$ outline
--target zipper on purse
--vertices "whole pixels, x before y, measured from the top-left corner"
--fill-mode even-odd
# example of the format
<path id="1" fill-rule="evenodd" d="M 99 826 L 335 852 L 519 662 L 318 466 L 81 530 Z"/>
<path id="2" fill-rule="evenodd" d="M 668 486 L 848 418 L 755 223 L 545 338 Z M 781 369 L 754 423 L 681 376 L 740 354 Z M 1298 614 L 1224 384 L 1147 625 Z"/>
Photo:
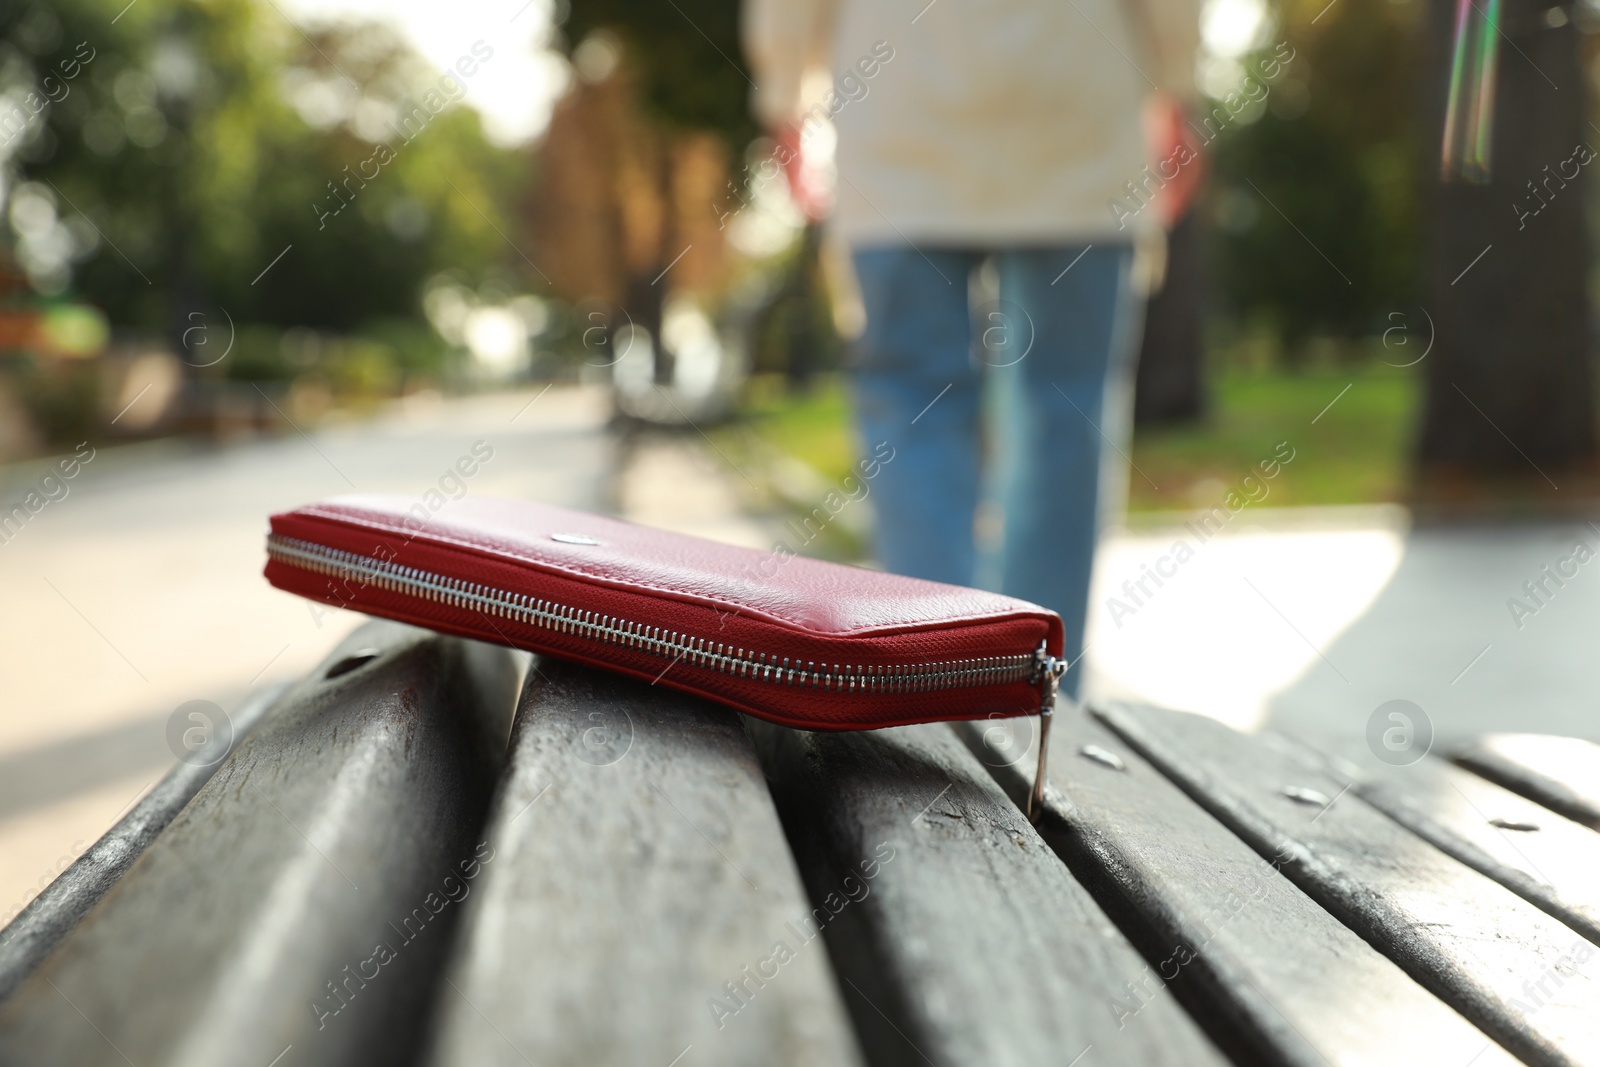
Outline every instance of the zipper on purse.
<path id="1" fill-rule="evenodd" d="M 1033 674 L 1032 679 L 1040 688 L 1040 704 L 1039 715 L 1040 725 L 1039 748 L 1035 779 L 1029 794 L 1026 815 L 1035 826 L 1043 817 L 1043 794 L 1046 786 L 1050 728 L 1057 699 L 1060 679 L 1069 665 L 1065 659 L 1051 656 L 1043 644 L 1034 653 Z"/>
<path id="2" fill-rule="evenodd" d="M 1041 685 L 1041 712 L 1054 703 L 1056 684 L 1063 667 L 1041 647 L 1032 654 L 971 658 L 920 664 L 830 664 L 754 652 L 726 644 L 542 599 L 279 535 L 269 533 L 266 550 L 273 560 L 320 574 L 458 608 L 471 609 L 556 632 L 646 652 L 726 674 L 763 681 L 850 693 L 912 693 L 1029 681 Z"/>

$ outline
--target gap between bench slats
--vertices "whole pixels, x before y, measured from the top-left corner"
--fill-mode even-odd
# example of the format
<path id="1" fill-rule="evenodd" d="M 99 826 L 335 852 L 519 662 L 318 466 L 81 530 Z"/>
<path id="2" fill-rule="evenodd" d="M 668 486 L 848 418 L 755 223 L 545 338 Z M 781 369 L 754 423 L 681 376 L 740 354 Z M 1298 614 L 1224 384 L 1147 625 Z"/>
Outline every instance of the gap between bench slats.
<path id="1" fill-rule="evenodd" d="M 1506 1064 L 1517 1062 L 1489 1038 L 1421 987 L 1278 872 L 1279 856 L 1264 858 L 1201 808 L 1110 731 L 1079 712 L 1056 715 L 1043 835 L 1141 948 L 1149 963 L 1100 995 L 1124 1013 L 1140 1013 L 1175 994 L 1241 1062 L 1321 1065 Z M 1020 805 L 1032 784 L 1033 760 L 995 761 L 995 774 Z M 984 752 L 983 735 L 976 723 L 957 727 L 977 753 Z"/>
<path id="2" fill-rule="evenodd" d="M 750 741 L 736 712 L 632 679 L 548 660 L 536 660 L 527 677 L 487 837 L 493 855 L 466 906 L 465 924 L 442 986 L 430 1063 L 484 1067 L 560 1064 L 729 1065 L 759 1063 L 828 1067 L 860 1062 L 824 945 L 803 940 L 794 927 L 811 912 Z"/>
<path id="3" fill-rule="evenodd" d="M 413 1060 L 457 907 L 451 903 L 464 881 L 502 755 L 517 673 L 508 651 L 387 623 L 368 623 L 354 633 L 245 740 L 49 959 L 0 1008 L 0 1063 L 120 1067 L 128 1062 L 176 1067 L 261 1067 L 265 1064 L 407 1063 Z"/>
<path id="4" fill-rule="evenodd" d="M 1388 818 L 1336 779 L 1307 764 L 1295 749 L 1270 735 L 1248 737 L 1201 716 L 1116 704 L 1095 711 L 1125 740 L 1263 856 L 1286 850 L 1291 859 L 1281 868 L 1302 889 L 1441 998 L 1529 1064 L 1600 1063 L 1600 971 L 1589 943 L 1572 930 Z"/>
<path id="5" fill-rule="evenodd" d="M 1215 1064 L 1225 1062 L 1192 1021 L 1171 1000 L 1154 1002 L 1136 1017 L 1118 1016 L 1111 994 L 1143 971 L 1143 961 L 973 757 L 944 725 L 924 725 L 861 733 L 807 733 L 749 721 L 810 893 L 816 918 L 843 980 L 844 995 L 873 1064 L 992 1064 L 1061 1067 L 1070 1063 Z"/>
<path id="6" fill-rule="evenodd" d="M 1581 739 L 1531 734 L 1502 734 L 1483 737 L 1453 754 L 1456 762 L 1506 788 L 1530 798 L 1576 822 L 1600 831 L 1600 745 Z"/>
<path id="7" fill-rule="evenodd" d="M 1389 766 L 1368 758 L 1361 764 L 1291 739 L 1307 757 L 1342 782 L 1352 783 L 1357 793 L 1402 825 L 1567 924 L 1596 944 L 1600 944 L 1600 834 L 1529 799 L 1445 761 L 1428 755 L 1409 765 Z M 1349 755 L 1358 759 L 1365 753 L 1353 749 Z"/>

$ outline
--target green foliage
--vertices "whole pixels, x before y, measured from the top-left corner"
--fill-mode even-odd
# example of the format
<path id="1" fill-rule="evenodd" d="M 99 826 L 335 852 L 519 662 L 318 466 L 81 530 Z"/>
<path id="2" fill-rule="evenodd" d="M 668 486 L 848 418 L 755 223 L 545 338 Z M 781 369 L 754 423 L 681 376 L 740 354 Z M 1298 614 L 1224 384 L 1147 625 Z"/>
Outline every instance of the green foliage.
<path id="1" fill-rule="evenodd" d="M 748 100 L 753 84 L 744 62 L 739 32 L 740 0 L 573 0 L 564 31 L 574 46 L 595 30 L 607 30 L 623 41 L 629 70 L 637 80 L 646 109 L 659 121 L 677 129 L 709 130 L 722 134 L 737 159 L 757 131 L 748 109 Z"/>
<path id="2" fill-rule="evenodd" d="M 751 372 L 754 376 L 777 371 L 787 374 L 792 384 L 803 386 L 812 376 L 839 370 L 846 346 L 836 332 L 821 260 L 821 232 L 814 226 L 766 266 L 769 276 L 759 309 L 752 316 L 746 329 L 749 340 Z"/>
<path id="3" fill-rule="evenodd" d="M 31 413 L 38 429 L 47 441 L 78 442 L 94 436 L 102 401 L 102 378 L 96 365 L 81 360 L 56 360 L 44 361 L 24 360 L 17 369 L 13 382 L 18 398 Z"/>
<path id="4" fill-rule="evenodd" d="M 271 327 L 247 326 L 239 329 L 229 359 L 218 367 L 225 377 L 241 381 L 292 381 L 302 378 L 318 382 L 338 395 L 350 397 L 391 394 L 410 377 L 436 381 L 448 371 L 448 352 L 426 327 L 404 319 L 370 321 L 351 334 L 332 334 L 301 328 L 281 332 Z"/>
<path id="5" fill-rule="evenodd" d="M 751 377 L 740 407 L 741 422 L 717 432 L 722 448 L 749 451 L 751 437 L 766 447 L 798 459 L 835 485 L 853 471 L 860 449 L 853 423 L 853 411 L 847 381 L 840 375 L 820 376 L 814 388 L 804 391 L 793 390 L 778 373 Z"/>
<path id="6" fill-rule="evenodd" d="M 1212 379 L 1212 415 L 1201 425 L 1138 431 L 1130 454 L 1137 471 L 1129 470 L 1129 510 L 1137 512 L 1171 511 L 1213 506 L 1283 440 L 1297 451 L 1290 474 L 1273 482 L 1270 506 L 1342 505 L 1402 500 L 1406 489 L 1410 428 L 1421 403 L 1421 371 L 1384 365 L 1383 350 L 1352 346 L 1340 361 L 1343 369 L 1225 371 Z M 859 455 L 849 386 L 837 376 L 822 377 L 817 388 L 801 395 L 787 388 L 777 375 L 751 379 L 741 422 L 713 431 L 719 447 L 759 477 L 762 449 L 794 456 L 834 485 L 846 476 Z"/>
<path id="7" fill-rule="evenodd" d="M 1370 352 L 1352 349 L 1342 369 L 1217 374 L 1211 382 L 1212 413 L 1203 425 L 1139 431 L 1131 455 L 1139 471 L 1129 474 L 1129 508 L 1133 511 L 1169 511 L 1214 506 L 1282 440 L 1296 450 L 1295 461 L 1272 485 L 1268 506 L 1345 505 L 1402 500 L 1406 495 L 1410 438 L 1421 400 L 1422 377 L 1419 368 L 1402 369 L 1372 361 Z"/>
<path id="8" fill-rule="evenodd" d="M 307 368 L 293 364 L 283 351 L 283 335 L 274 328 L 247 324 L 236 331 L 233 348 L 222 370 L 224 376 L 245 381 L 289 381 Z"/>
<path id="9" fill-rule="evenodd" d="M 1426 139 L 1416 125 L 1419 0 L 1304 0 L 1292 0 L 1278 8 L 1279 34 L 1296 52 L 1271 87 L 1260 120 L 1224 131 L 1216 140 L 1211 205 L 1219 225 L 1217 248 L 1221 296 L 1226 310 L 1243 319 L 1267 322 L 1282 336 L 1288 359 L 1302 357 L 1307 339 L 1317 335 L 1351 337 L 1381 332 L 1386 313 L 1414 304 L 1419 256 L 1420 171 Z"/>
<path id="10" fill-rule="evenodd" d="M 176 349 L 193 312 L 274 329 L 305 327 L 348 333 L 376 320 L 421 323 L 419 293 L 427 277 L 450 267 L 476 276 L 514 254 L 496 230 L 510 231 L 502 210 L 527 166 L 523 154 L 495 148 L 484 137 L 476 114 L 461 104 L 428 116 L 412 141 L 377 116 L 407 112 L 440 77 L 384 25 L 340 25 L 300 33 L 270 4 L 251 0 L 141 0 L 112 24 L 106 0 L 52 0 L 0 16 L 10 84 L 37 83 L 85 42 L 94 54 L 9 164 L 17 181 L 53 185 L 57 208 L 97 245 L 73 266 L 72 288 L 104 309 L 116 326 L 166 335 Z M 265 341 L 239 363 L 268 372 Z M 438 351 L 403 357 L 418 368 L 438 361 Z"/>

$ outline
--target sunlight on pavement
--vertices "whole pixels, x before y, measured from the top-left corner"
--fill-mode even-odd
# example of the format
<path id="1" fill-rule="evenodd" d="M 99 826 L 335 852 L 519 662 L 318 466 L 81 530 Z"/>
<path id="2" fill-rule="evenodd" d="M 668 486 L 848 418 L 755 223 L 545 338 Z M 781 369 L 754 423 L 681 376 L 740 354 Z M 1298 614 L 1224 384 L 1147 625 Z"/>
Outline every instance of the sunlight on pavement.
<path id="1" fill-rule="evenodd" d="M 763 528 L 743 514 L 735 483 L 741 478 L 731 462 L 709 449 L 676 439 L 651 437 L 636 443 L 631 449 L 619 475 L 620 512 L 633 522 L 751 548 L 768 549 L 773 541 Z"/>
<path id="2" fill-rule="evenodd" d="M 1125 697 L 1207 714 L 1245 731 L 1262 726 L 1272 698 L 1323 661 L 1335 639 L 1370 608 L 1399 566 L 1405 542 L 1397 522 L 1361 528 L 1268 530 L 1260 526 L 1226 531 L 1203 543 L 1182 525 L 1166 531 L 1116 532 L 1102 545 L 1091 599 L 1087 657 L 1090 695 Z M 1137 581 L 1172 553 L 1180 539 L 1195 549 L 1191 559 L 1161 563 L 1160 569 L 1174 572 L 1159 587 L 1148 577 L 1141 592 Z M 1128 612 L 1107 607 L 1113 597 L 1133 610 Z"/>

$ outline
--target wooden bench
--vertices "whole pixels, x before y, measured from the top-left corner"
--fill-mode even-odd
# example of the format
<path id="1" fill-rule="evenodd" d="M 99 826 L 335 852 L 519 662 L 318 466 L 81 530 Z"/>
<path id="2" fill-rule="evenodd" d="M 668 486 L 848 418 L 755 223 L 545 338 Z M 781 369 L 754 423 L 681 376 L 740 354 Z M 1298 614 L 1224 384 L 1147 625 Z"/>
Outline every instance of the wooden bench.
<path id="1" fill-rule="evenodd" d="M 644 1065 L 761 1064 L 1306 1064 L 1600 1064 L 1600 866 L 1594 745 L 1559 738 L 1482 738 L 1452 763 L 1437 757 L 1377 774 L 1286 736 L 1245 736 L 1196 716 L 1120 704 L 1057 717 L 1044 819 L 1036 829 L 1020 813 L 1031 779 L 1030 720 L 917 726 L 856 735 L 787 731 L 660 688 L 547 660 L 532 661 L 508 651 L 374 622 L 346 639 L 310 677 L 236 715 L 235 750 L 211 769 L 183 764 L 0 934 L 0 1064 L 292 1066 L 298 1064 Z"/>

